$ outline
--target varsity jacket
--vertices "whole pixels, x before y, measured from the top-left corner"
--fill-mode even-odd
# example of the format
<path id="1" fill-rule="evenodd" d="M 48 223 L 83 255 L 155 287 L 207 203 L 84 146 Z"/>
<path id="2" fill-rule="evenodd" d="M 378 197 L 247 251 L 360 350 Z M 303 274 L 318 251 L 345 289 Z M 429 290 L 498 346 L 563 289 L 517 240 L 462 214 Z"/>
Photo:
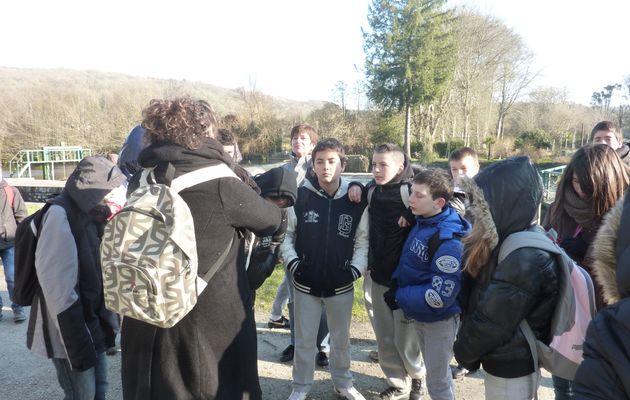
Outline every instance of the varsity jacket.
<path id="1" fill-rule="evenodd" d="M 407 317 L 422 322 L 436 322 L 460 313 L 461 309 L 457 297 L 461 287 L 461 276 L 463 245 L 459 238 L 467 234 L 470 229 L 470 224 L 465 220 L 452 208 L 448 206 L 442 212 L 430 218 L 416 217 L 417 222 L 407 238 L 401 256 L 399 264 L 392 277 L 398 281 L 399 288 L 396 293 L 396 301 Z M 437 231 L 442 242 L 431 259 L 429 253 L 429 241 Z"/>
<path id="2" fill-rule="evenodd" d="M 285 239 L 280 248 L 288 270 L 292 273 L 295 290 L 318 297 L 329 297 L 353 290 L 353 281 L 359 278 L 366 269 L 368 248 L 368 221 L 367 202 L 352 203 L 347 196 L 348 183 L 341 177 L 340 187 L 332 197 L 320 188 L 316 181 L 307 178 L 302 187 L 298 189 L 297 203 L 288 211 L 288 225 Z"/>

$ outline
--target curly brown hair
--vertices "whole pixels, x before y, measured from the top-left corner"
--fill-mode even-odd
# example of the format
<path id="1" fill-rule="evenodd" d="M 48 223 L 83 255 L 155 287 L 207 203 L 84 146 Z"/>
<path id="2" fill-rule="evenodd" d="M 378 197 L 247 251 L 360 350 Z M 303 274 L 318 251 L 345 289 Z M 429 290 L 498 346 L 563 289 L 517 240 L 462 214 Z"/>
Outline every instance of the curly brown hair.
<path id="1" fill-rule="evenodd" d="M 172 142 L 191 150 L 196 149 L 201 145 L 201 139 L 205 137 L 214 137 L 218 127 L 218 123 L 211 106 L 205 100 L 195 100 L 187 96 L 170 99 L 153 99 L 142 112 L 143 118 L 142 125 L 145 130 L 145 136 L 151 143 L 162 142 Z"/>

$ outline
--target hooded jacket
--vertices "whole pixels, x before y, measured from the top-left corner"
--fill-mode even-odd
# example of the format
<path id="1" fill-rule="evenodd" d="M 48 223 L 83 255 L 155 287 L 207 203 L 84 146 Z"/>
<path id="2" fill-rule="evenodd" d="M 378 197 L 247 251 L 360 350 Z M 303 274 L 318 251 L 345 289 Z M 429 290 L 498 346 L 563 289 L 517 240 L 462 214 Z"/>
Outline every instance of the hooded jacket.
<path id="1" fill-rule="evenodd" d="M 41 290 L 34 297 L 27 334 L 27 346 L 35 353 L 51 358 L 61 358 L 69 361 L 73 369 L 83 371 L 95 365 L 97 357 L 113 339 L 118 327 L 116 315 L 105 309 L 103 296 L 99 249 L 102 230 L 105 220 L 95 221 L 94 209 L 100 205 L 107 194 L 125 182 L 125 176 L 115 165 L 105 158 L 91 156 L 83 159 L 68 179 L 62 194 L 49 201 L 51 205 L 42 219 L 35 257 L 35 266 Z"/>
<path id="2" fill-rule="evenodd" d="M 311 162 L 311 158 L 310 154 L 302 157 L 299 157 L 293 153 L 291 153 L 290 160 L 281 167 L 294 172 L 297 174 L 297 183 L 298 187 L 302 186 L 307 176 L 313 177 L 313 174 Z"/>
<path id="3" fill-rule="evenodd" d="M 245 257 L 239 257 L 242 241 L 236 229 L 247 229 L 263 237 L 277 231 L 281 218 L 278 207 L 264 200 L 241 179 L 221 178 L 194 185 L 179 194 L 189 207 L 193 218 L 199 262 L 198 273 L 203 276 L 234 237 L 234 241 L 227 256 L 198 299 L 196 306 L 172 328 L 164 329 L 130 318 L 124 319 L 121 332 L 122 362 L 121 369 L 124 399 L 262 399 L 257 368 L 257 343 L 255 323 L 252 306 L 253 294 L 249 286 L 245 268 Z M 161 168 L 170 164 L 175 170 L 174 177 L 205 167 L 225 163 L 237 172 L 238 167 L 223 151 L 220 142 L 206 138 L 198 149 L 191 150 L 170 142 L 153 143 L 140 153 L 139 162 L 142 167 L 156 167 L 156 181 L 163 183 L 168 182 L 167 169 Z"/>
<path id="4" fill-rule="evenodd" d="M 368 207 L 370 220 L 369 235 L 368 269 L 373 280 L 377 283 L 384 286 L 390 286 L 393 273 L 398 264 L 405 241 L 412 227 L 416 222 L 415 218 L 402 201 L 400 189 L 402 185 L 410 187 L 414 172 L 405 153 L 404 170 L 385 185 L 378 185 L 372 180 L 363 191 L 363 195 L 366 200 L 370 188 L 374 187 Z M 410 224 L 408 227 L 399 227 L 398 222 L 400 216 L 404 216 Z"/>
<path id="5" fill-rule="evenodd" d="M 597 234 L 593 247 L 593 271 L 597 282 L 603 289 L 604 298 L 608 306 L 598 312 L 589 325 L 583 349 L 584 359 L 576 374 L 573 387 L 575 399 L 630 399 L 630 228 L 630 196 L 626 195 L 624 200 L 619 202 L 606 216 Z"/>
<path id="6" fill-rule="evenodd" d="M 367 262 L 368 242 L 368 216 L 365 200 L 357 204 L 350 201 L 347 194 L 348 182 L 340 177 L 340 185 L 334 196 L 330 196 L 319 187 L 316 178 L 307 179 L 298 191 L 298 203 L 288 211 L 288 226 L 286 236 L 281 246 L 281 251 L 288 270 L 292 273 L 295 290 L 318 297 L 329 297 L 353 290 L 353 283 L 365 270 Z"/>
<path id="7" fill-rule="evenodd" d="M 257 290 L 273 272 L 280 256 L 280 245 L 283 241 L 285 236 L 288 223 L 287 210 L 282 208 L 282 222 L 279 229 L 271 235 L 260 237 L 254 239 L 247 269 L 249 283 L 252 290 Z M 288 199 L 288 203 L 286 207 L 291 207 L 295 202 L 297 194 L 296 173 L 281 167 L 277 167 L 255 177 L 254 180 L 260 189 L 262 198 L 272 197 Z"/>
<path id="8" fill-rule="evenodd" d="M 454 346 L 456 360 L 467 369 L 477 369 L 480 363 L 489 374 L 504 378 L 515 378 L 525 376 L 535 371 L 528 344 L 518 325 L 525 318 L 538 339 L 548 342 L 551 318 L 558 295 L 558 266 L 554 256 L 542 250 L 530 248 L 521 248 L 508 255 L 501 263 L 497 262 L 499 249 L 506 237 L 512 233 L 527 230 L 535 225 L 542 196 L 543 186 L 539 175 L 528 157 L 516 157 L 493 163 L 472 179 L 461 179 L 461 186 L 470 196 L 471 204 L 469 208 L 474 220 L 474 230 L 480 227 L 486 235 L 482 245 L 489 246 L 490 258 L 475 278 L 467 274 L 461 296 L 463 311 L 463 319 Z"/>
<path id="9" fill-rule="evenodd" d="M 397 280 L 396 302 L 404 312 L 406 316 L 420 322 L 434 322 L 443 320 L 455 315 L 460 314 L 461 310 L 457 297 L 461 286 L 461 265 L 463 245 L 459 238 L 465 235 L 470 229 L 470 224 L 466 221 L 452 208 L 447 206 L 438 214 L 432 217 L 426 218 L 420 216 L 416 217 L 416 223 L 406 240 L 399 264 L 392 277 Z M 430 238 L 437 233 L 442 242 L 430 260 L 429 247 Z"/>

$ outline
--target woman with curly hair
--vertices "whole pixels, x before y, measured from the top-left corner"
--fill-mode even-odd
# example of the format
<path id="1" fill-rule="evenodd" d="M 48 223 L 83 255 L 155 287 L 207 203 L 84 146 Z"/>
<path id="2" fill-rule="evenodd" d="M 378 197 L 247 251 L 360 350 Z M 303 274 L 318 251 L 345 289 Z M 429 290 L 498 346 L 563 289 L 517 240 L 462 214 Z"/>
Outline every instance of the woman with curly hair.
<path id="1" fill-rule="evenodd" d="M 249 186 L 239 179 L 228 177 L 204 182 L 184 190 L 180 194 L 189 207 L 193 217 L 199 262 L 199 276 L 203 275 L 231 243 L 228 255 L 199 297 L 197 306 L 172 328 L 164 329 L 130 318 L 124 319 L 121 335 L 123 396 L 128 399 L 262 399 L 257 370 L 257 342 L 252 303 L 252 292 L 249 287 L 243 257 L 238 257 L 241 240 L 236 230 L 247 229 L 263 237 L 274 233 L 282 220 L 280 210 L 273 204 L 264 200 Z M 217 132 L 217 121 L 211 108 L 206 102 L 182 97 L 168 100 L 153 100 L 143 111 L 143 126 L 149 146 L 140 153 L 138 161 L 143 168 L 155 167 L 156 181 L 168 184 L 173 178 L 198 169 L 222 163 L 226 164 L 238 174 L 242 173 L 214 138 Z M 139 183 L 132 180 L 130 191 Z"/>
<path id="2" fill-rule="evenodd" d="M 592 259 L 593 242 L 605 215 L 623 196 L 629 181 L 626 164 L 620 159 L 616 151 L 604 144 L 593 144 L 580 148 L 574 155 L 564 171 L 557 188 L 556 197 L 542 224 L 545 229 L 554 229 L 558 235 L 558 243 L 574 261 L 586 269 L 593 279 Z M 572 381 L 553 376 L 556 400 L 573 399 Z M 601 310 L 604 306 L 601 286 L 594 278 L 594 284 L 597 310 Z"/>

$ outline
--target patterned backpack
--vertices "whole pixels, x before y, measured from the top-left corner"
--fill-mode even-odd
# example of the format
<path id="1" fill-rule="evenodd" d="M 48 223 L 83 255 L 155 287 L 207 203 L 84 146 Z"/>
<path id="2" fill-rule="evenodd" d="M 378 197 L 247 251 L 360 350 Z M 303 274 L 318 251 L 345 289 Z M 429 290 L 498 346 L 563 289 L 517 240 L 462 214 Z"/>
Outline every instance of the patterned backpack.
<path id="1" fill-rule="evenodd" d="M 227 165 L 222 164 L 196 170 L 173 179 L 170 186 L 155 183 L 153 168 L 143 170 L 140 180 L 140 186 L 129 196 L 126 206 L 106 225 L 100 250 L 102 268 L 105 305 L 111 311 L 164 328 L 172 327 L 191 311 L 208 282 L 226 258 L 232 245 L 232 241 L 203 277 L 197 275 L 198 264 L 197 249 L 193 220 L 188 206 L 178 193 L 200 183 L 223 177 L 237 177 Z"/>

